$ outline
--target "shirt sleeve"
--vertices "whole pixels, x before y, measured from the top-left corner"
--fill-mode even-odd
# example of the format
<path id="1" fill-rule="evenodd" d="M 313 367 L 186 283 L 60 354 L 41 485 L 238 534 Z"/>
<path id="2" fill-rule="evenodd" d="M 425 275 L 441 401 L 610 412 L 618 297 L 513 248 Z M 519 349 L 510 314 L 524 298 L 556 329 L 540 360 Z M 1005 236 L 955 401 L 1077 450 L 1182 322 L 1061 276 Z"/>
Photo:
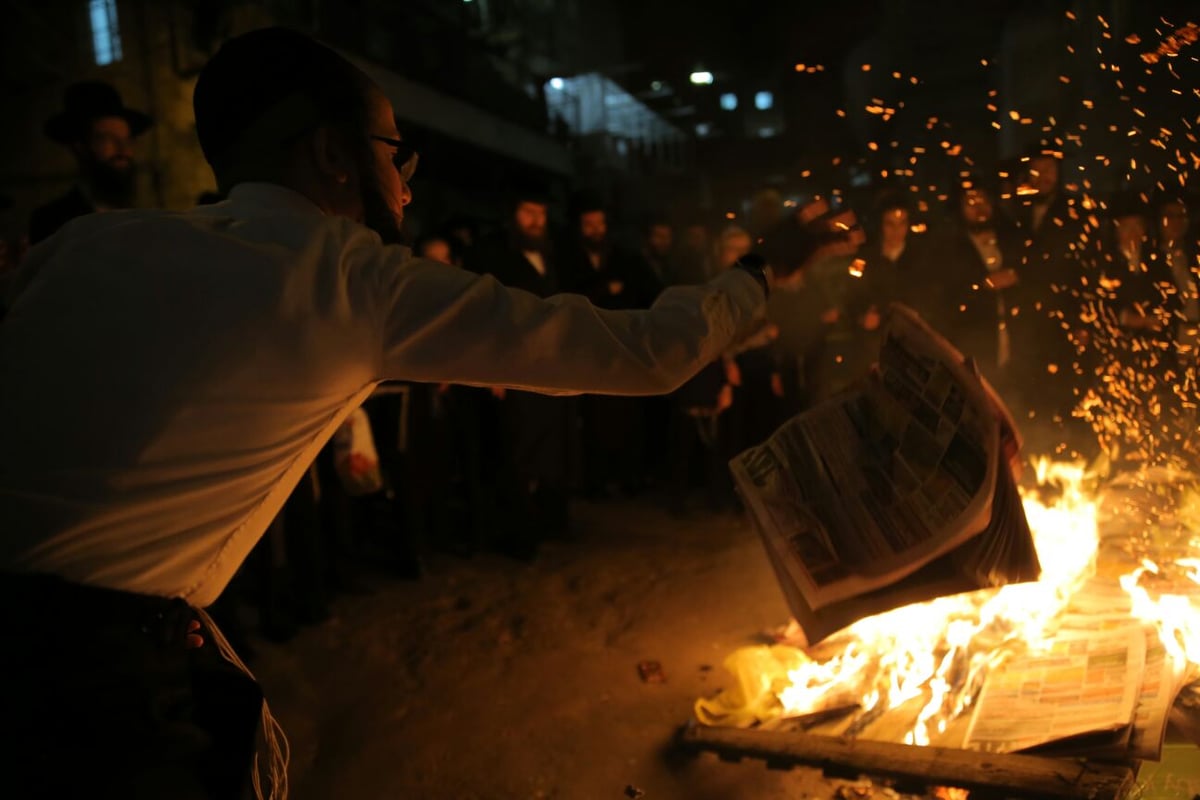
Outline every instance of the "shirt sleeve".
<path id="1" fill-rule="evenodd" d="M 406 380 L 506 387 L 552 394 L 593 393 L 628 395 L 661 394 L 674 390 L 722 352 L 746 328 L 764 304 L 764 294 L 753 277 L 739 270 L 731 271 L 702 286 L 669 288 L 648 311 L 607 311 L 596 308 L 580 295 L 560 295 L 543 300 L 528 292 L 505 287 L 495 279 L 418 258 L 401 263 L 386 247 L 379 271 L 382 342 L 381 380 Z"/>

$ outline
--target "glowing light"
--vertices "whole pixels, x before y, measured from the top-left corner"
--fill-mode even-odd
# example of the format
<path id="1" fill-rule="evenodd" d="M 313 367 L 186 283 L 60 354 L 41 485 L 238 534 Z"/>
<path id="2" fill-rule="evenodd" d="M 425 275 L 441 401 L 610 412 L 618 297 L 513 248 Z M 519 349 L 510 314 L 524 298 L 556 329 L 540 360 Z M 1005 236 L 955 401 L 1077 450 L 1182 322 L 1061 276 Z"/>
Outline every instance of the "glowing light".
<path id="1" fill-rule="evenodd" d="M 694 71 L 689 76 L 689 81 L 695 85 L 710 85 L 715 81 L 712 73 L 708 71 Z"/>

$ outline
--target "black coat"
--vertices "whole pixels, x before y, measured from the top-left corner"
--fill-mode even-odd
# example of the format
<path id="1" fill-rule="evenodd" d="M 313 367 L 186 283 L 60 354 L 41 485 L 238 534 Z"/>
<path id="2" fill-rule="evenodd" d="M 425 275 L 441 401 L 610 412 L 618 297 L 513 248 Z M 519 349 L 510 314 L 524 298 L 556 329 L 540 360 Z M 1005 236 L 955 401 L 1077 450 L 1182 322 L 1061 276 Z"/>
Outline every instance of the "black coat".
<path id="1" fill-rule="evenodd" d="M 36 244 L 52 235 L 67 222 L 77 217 L 93 213 L 97 210 L 84 195 L 79 187 L 75 186 L 66 194 L 34 210 L 31 214 L 29 228 L 29 244 Z"/>
<path id="2" fill-rule="evenodd" d="M 926 242 L 910 238 L 897 260 L 893 261 L 884 256 L 877 242 L 869 244 L 859 255 L 865 263 L 862 275 L 853 286 L 848 301 L 848 311 L 855 322 L 868 309 L 873 306 L 881 313 L 886 312 L 887 306 L 894 302 L 908 305 L 924 315 L 930 310 L 929 283 L 930 279 L 929 268 L 930 263 Z"/>
<path id="3" fill-rule="evenodd" d="M 506 286 L 528 291 L 544 299 L 564 290 L 564 281 L 553 251 L 546 251 L 543 256 L 546 269 L 545 275 L 540 274 L 534 266 L 524 255 L 517 245 L 506 238 L 482 244 L 470 254 L 466 267 L 480 274 L 490 274 Z"/>
<path id="4" fill-rule="evenodd" d="M 510 390 L 498 405 L 502 454 L 499 461 L 522 488 L 534 480 L 543 485 L 559 487 L 569 483 L 573 472 L 572 460 L 574 406 L 571 399 Z M 541 275 L 515 244 L 506 239 L 483 244 L 473 251 L 467 267 L 482 274 L 490 274 L 506 286 L 527 291 L 544 299 L 564 290 L 562 277 L 552 252 L 544 253 L 545 275 Z"/>
<path id="5" fill-rule="evenodd" d="M 602 254 L 599 266 L 593 266 L 586 250 L 580 245 L 568 252 L 564 278 L 564 290 L 584 295 L 597 307 L 614 310 L 639 309 L 647 308 L 653 303 L 661 289 L 655 276 L 649 267 L 639 255 L 616 249 L 610 249 Z"/>
<path id="6" fill-rule="evenodd" d="M 1023 207 L 1017 222 L 1017 234 L 1021 243 L 1020 263 L 1021 280 L 1033 297 L 1045 300 L 1053 286 L 1077 286 L 1080 273 L 1077 251 L 1081 244 L 1082 224 L 1082 213 L 1075 198 L 1059 193 L 1051 202 L 1039 227 L 1033 228 L 1033 205 Z"/>
<path id="7" fill-rule="evenodd" d="M 1016 288 L 997 290 L 988 287 L 990 272 L 967 230 L 959 226 L 945 241 L 939 251 L 939 264 L 936 293 L 938 308 L 927 313 L 927 319 L 966 355 L 973 356 L 987 374 L 995 365 L 998 348 L 1000 314 L 1008 312 L 1015 300 Z M 995 231 L 1001 262 L 1000 269 L 1017 269 L 1019 262 L 1019 245 L 1013 233 L 1002 228 Z"/>

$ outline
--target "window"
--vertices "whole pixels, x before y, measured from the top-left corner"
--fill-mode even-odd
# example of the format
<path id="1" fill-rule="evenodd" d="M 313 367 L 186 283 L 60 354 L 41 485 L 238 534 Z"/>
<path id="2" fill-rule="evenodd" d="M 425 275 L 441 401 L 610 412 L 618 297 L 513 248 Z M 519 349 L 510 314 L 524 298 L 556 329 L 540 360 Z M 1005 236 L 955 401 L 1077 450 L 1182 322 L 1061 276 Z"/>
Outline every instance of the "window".
<path id="1" fill-rule="evenodd" d="M 732 93 L 723 93 L 720 97 L 720 106 L 723 110 L 730 111 L 736 110 L 738 103 L 736 94 Z"/>
<path id="2" fill-rule="evenodd" d="M 759 91 L 755 93 L 754 100 L 755 108 L 761 110 L 768 110 L 772 108 L 774 102 L 773 93 L 768 91 Z"/>
<path id="3" fill-rule="evenodd" d="M 118 19 L 116 0 L 89 0 L 89 16 L 91 28 L 95 63 L 101 67 L 119 61 L 123 58 Z"/>

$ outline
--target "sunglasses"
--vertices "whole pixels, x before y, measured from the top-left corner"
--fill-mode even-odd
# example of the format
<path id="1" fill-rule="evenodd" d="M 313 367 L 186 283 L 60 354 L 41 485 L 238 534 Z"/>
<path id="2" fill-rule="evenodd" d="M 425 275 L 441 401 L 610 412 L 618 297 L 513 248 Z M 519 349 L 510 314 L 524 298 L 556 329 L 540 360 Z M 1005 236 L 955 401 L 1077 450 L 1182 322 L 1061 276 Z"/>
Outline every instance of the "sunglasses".
<path id="1" fill-rule="evenodd" d="M 384 143 L 397 149 L 392 158 L 394 166 L 406 182 L 411 181 L 419 160 L 419 155 L 412 145 L 402 140 L 378 135 L 371 135 L 370 138 Z"/>

